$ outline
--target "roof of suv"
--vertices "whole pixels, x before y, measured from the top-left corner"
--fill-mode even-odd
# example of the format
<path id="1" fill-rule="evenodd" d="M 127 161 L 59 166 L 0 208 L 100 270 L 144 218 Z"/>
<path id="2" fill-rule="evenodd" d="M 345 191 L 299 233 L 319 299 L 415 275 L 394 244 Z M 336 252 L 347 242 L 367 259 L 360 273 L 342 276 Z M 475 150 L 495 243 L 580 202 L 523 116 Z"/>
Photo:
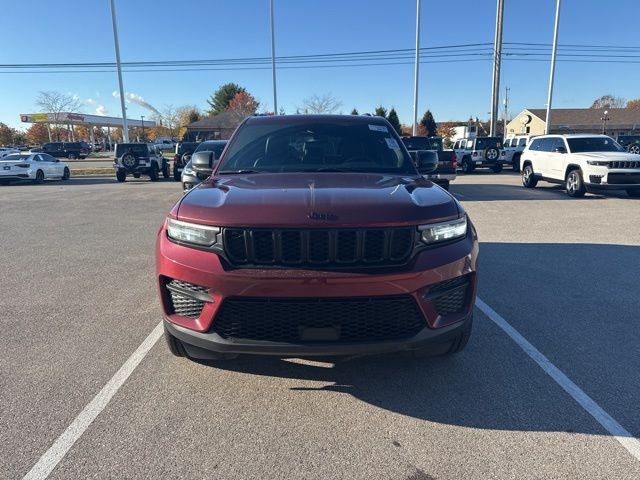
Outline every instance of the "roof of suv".
<path id="1" fill-rule="evenodd" d="M 575 138 L 584 138 L 603 137 L 612 138 L 608 135 L 598 134 L 544 134 L 536 137 L 536 139 L 539 138 L 552 137 Z"/>

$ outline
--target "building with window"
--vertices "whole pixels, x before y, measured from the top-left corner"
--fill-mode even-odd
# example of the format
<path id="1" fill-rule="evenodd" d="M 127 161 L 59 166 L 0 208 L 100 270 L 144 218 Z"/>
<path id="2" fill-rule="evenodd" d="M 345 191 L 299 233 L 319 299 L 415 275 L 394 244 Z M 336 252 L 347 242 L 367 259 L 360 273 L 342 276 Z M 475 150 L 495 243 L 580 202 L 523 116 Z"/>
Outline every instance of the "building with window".
<path id="1" fill-rule="evenodd" d="M 571 108 L 551 109 L 551 118 L 550 133 L 600 133 L 604 130 L 606 134 L 613 136 L 624 134 L 640 133 L 640 109 L 613 108 L 609 109 Z M 544 134 L 546 125 L 546 109 L 525 109 L 507 124 L 506 135 L 515 135 L 520 134 L 539 135 Z"/>

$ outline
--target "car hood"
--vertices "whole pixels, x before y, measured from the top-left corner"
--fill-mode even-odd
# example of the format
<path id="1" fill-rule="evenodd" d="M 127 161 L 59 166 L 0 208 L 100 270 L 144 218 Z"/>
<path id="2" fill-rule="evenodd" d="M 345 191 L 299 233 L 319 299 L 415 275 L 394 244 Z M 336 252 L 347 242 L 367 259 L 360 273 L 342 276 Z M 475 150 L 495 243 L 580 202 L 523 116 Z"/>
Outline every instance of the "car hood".
<path id="1" fill-rule="evenodd" d="M 640 161 L 640 155 L 628 153 L 629 152 L 585 152 L 583 153 L 573 153 L 572 155 L 574 158 L 578 158 L 586 160 L 617 161 Z"/>
<path id="2" fill-rule="evenodd" d="M 181 220 L 218 226 L 287 227 L 355 227 L 409 225 L 436 222 L 458 217 L 463 210 L 449 193 L 422 177 L 407 177 L 379 174 L 344 173 L 265 173 L 261 174 L 237 175 L 209 179 L 183 197 L 177 209 L 177 217 Z"/>

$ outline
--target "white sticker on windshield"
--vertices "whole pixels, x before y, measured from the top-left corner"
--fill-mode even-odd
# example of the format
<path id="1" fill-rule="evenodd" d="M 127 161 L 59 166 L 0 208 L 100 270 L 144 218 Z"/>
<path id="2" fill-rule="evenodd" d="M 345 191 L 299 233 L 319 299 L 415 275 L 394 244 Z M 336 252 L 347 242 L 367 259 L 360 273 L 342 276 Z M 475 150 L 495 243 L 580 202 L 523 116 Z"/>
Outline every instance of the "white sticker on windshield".
<path id="1" fill-rule="evenodd" d="M 385 140 L 389 149 L 399 149 L 399 146 L 397 142 L 394 138 L 385 138 Z"/>
<path id="2" fill-rule="evenodd" d="M 370 130 L 375 131 L 383 132 L 388 133 L 388 130 L 386 126 L 377 125 L 373 125 L 369 124 L 368 126 Z"/>

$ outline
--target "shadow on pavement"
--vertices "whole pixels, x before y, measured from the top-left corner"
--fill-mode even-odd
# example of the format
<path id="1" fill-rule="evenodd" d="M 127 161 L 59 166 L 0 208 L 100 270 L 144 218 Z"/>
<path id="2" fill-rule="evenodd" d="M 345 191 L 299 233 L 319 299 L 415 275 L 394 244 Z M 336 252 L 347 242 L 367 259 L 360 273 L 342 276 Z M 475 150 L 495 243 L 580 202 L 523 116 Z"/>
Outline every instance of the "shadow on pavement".
<path id="1" fill-rule="evenodd" d="M 640 266 L 640 247 L 609 245 L 567 244 L 491 244 L 482 244 L 483 270 L 480 282 L 480 295 L 609 413 L 633 433 L 640 431 L 640 420 L 634 416 L 635 402 L 640 395 L 637 373 L 640 369 L 640 358 L 636 353 L 640 330 L 637 315 L 640 310 L 640 298 L 635 294 Z M 435 357 L 417 360 L 397 355 L 299 360 L 245 356 L 230 361 L 202 362 L 215 368 L 253 375 L 262 375 L 305 381 L 300 386 L 286 387 L 303 395 L 329 391 L 347 394 L 383 409 L 424 420 L 473 428 L 530 431 L 573 431 L 602 435 L 604 431 L 505 334 L 480 312 L 476 310 L 474 332 L 466 351 L 450 357 Z"/>

